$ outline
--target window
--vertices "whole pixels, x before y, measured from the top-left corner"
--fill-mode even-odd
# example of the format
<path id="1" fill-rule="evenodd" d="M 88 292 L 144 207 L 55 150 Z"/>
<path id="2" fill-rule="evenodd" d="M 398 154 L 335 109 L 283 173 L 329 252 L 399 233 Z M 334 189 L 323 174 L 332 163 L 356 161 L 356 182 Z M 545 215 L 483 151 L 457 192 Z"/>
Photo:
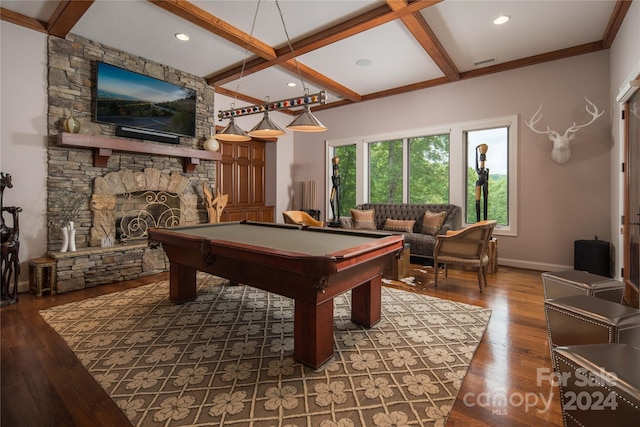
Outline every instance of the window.
<path id="1" fill-rule="evenodd" d="M 409 195 L 408 199 L 410 203 L 449 203 L 449 134 L 442 134 L 438 135 L 408 138 L 409 148 Z"/>
<path id="2" fill-rule="evenodd" d="M 463 225 L 476 222 L 476 183 L 479 177 L 476 165 L 476 155 L 480 144 L 487 144 L 485 168 L 489 170 L 487 207 L 489 219 L 494 219 L 499 223 L 494 233 L 504 235 L 516 235 L 517 231 L 517 135 L 517 116 L 508 116 L 469 123 L 452 124 L 443 129 L 422 129 L 381 136 L 370 136 L 357 141 L 327 141 L 328 167 L 327 182 L 331 188 L 331 157 L 340 157 L 341 191 L 341 216 L 349 216 L 349 209 L 366 202 L 377 203 L 450 203 L 463 207 Z M 481 215 L 483 220 L 484 200 L 481 197 Z M 331 211 L 327 196 L 327 212 Z"/>
<path id="3" fill-rule="evenodd" d="M 403 140 L 393 140 L 371 143 L 367 145 L 369 150 L 368 157 L 369 161 L 368 165 L 369 177 L 369 201 L 372 203 L 402 203 L 403 199 Z"/>
<path id="4" fill-rule="evenodd" d="M 338 171 L 340 175 L 340 216 L 350 216 L 350 209 L 356 206 L 356 144 L 338 146 L 334 148 L 332 157 L 336 157 L 339 159 L 338 166 Z M 329 180 L 331 183 L 332 166 L 330 166 L 330 176 Z"/>
<path id="5" fill-rule="evenodd" d="M 497 128 L 469 131 L 465 131 L 467 167 L 466 206 L 466 223 L 473 223 L 483 219 L 495 219 L 498 225 L 509 226 L 508 215 L 508 186 L 509 182 L 508 165 L 508 127 Z M 486 199 L 483 193 L 485 181 L 488 192 Z M 487 206 L 488 216 L 484 216 L 485 202 Z M 483 157 L 482 152 L 486 149 L 484 156 L 486 161 L 482 161 Z"/>

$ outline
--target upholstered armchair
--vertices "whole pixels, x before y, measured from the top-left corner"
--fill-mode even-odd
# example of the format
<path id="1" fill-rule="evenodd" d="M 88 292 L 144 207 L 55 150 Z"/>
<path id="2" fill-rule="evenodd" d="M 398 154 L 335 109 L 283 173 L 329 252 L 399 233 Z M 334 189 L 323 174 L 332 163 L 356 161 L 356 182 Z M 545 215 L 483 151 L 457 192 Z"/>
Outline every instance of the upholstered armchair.
<path id="1" fill-rule="evenodd" d="M 486 274 L 486 270 L 489 260 L 487 252 L 488 244 L 496 224 L 496 220 L 485 220 L 459 230 L 454 230 L 448 231 L 446 235 L 438 235 L 434 251 L 435 288 L 438 284 L 439 265 L 444 263 L 445 269 L 445 277 L 448 275 L 448 265 L 457 265 L 467 267 L 477 268 L 478 274 L 478 284 L 481 293 L 482 291 L 482 281 L 487 285 Z"/>
<path id="2" fill-rule="evenodd" d="M 316 220 L 309 214 L 303 211 L 283 211 L 284 222 L 288 224 L 293 224 L 323 227 L 324 223 L 325 222 Z"/>

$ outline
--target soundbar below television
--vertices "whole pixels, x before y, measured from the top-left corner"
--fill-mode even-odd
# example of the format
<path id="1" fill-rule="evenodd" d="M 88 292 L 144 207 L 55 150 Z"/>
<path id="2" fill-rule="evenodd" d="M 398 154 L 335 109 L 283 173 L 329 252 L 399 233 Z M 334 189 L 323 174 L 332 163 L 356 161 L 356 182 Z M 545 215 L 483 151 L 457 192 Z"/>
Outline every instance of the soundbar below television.
<path id="1" fill-rule="evenodd" d="M 195 137 L 196 92 L 194 90 L 130 71 L 102 62 L 97 62 L 97 78 L 96 121 L 100 123 L 108 123 L 119 127 L 127 129 L 127 136 L 140 139 L 148 139 L 162 142 L 179 143 L 179 136 Z"/>

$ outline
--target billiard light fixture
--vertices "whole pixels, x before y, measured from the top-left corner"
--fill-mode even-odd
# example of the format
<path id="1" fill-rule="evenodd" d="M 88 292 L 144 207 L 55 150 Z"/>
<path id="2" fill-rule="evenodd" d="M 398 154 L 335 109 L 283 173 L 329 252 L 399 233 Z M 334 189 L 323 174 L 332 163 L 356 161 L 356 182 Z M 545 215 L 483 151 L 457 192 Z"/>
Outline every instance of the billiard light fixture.
<path id="1" fill-rule="evenodd" d="M 328 130 L 311 112 L 310 106 L 316 104 L 325 104 L 327 99 L 326 90 L 310 95 L 301 76 L 297 60 L 291 44 L 280 6 L 278 0 L 274 0 L 279 14 L 287 40 L 288 45 L 291 51 L 303 89 L 303 96 L 271 102 L 267 96 L 264 103 L 235 109 L 235 103 L 246 64 L 248 49 L 246 52 L 234 97 L 234 102 L 229 110 L 219 110 L 218 115 L 219 120 L 230 120 L 229 124 L 220 132 L 213 136 L 217 139 L 223 141 L 247 141 L 253 137 L 262 138 L 268 138 L 284 135 L 285 131 L 269 119 L 268 112 L 299 107 L 303 107 L 303 112 L 299 115 L 287 126 L 288 130 L 304 132 L 320 132 Z M 247 133 L 234 123 L 234 118 L 259 113 L 263 113 L 263 119 Z M 257 17 L 261 0 L 258 0 L 250 35 L 251 40 Z"/>
<path id="2" fill-rule="evenodd" d="M 327 98 L 326 91 L 322 91 L 318 93 L 294 98 L 289 98 L 273 102 L 265 101 L 265 103 L 244 107 L 231 109 L 218 112 L 218 119 L 223 120 L 230 119 L 230 124 L 219 133 L 215 135 L 216 139 L 227 141 L 245 141 L 251 139 L 251 137 L 277 137 L 285 134 L 284 130 L 270 120 L 268 116 L 268 112 L 300 106 L 304 107 L 304 111 L 291 122 L 286 128 L 293 131 L 310 132 L 321 132 L 328 129 L 310 112 L 310 105 L 319 104 L 324 104 Z M 244 116 L 263 113 L 263 118 L 250 132 L 245 132 L 235 124 L 234 118 Z"/>

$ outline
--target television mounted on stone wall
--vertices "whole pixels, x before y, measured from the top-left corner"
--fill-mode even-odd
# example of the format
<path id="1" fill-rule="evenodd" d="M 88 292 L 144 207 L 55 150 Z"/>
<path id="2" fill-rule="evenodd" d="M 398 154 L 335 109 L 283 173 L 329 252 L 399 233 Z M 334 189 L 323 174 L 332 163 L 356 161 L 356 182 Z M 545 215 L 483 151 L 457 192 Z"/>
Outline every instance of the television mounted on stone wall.
<path id="1" fill-rule="evenodd" d="M 184 87 L 98 61 L 97 65 L 96 116 L 96 122 L 117 125 L 116 135 L 164 142 L 179 143 L 179 136 L 196 137 L 196 90 Z"/>

